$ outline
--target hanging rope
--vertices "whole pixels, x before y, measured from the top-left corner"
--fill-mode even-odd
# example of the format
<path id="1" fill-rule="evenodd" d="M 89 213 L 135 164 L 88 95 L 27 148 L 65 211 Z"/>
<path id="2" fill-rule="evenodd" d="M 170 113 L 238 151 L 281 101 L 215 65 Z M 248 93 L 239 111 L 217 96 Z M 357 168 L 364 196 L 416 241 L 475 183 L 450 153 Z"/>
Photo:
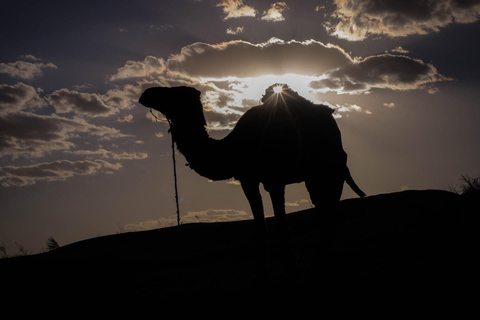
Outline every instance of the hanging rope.
<path id="1" fill-rule="evenodd" d="M 179 203 L 178 192 L 177 181 L 176 166 L 175 149 L 174 144 L 174 140 L 172 132 L 173 125 L 171 121 L 167 117 L 167 119 L 169 125 L 169 129 L 168 131 L 171 135 L 171 140 L 172 156 L 173 162 L 174 178 L 175 198 L 176 202 L 177 218 L 177 224 L 179 227 L 180 223 L 180 218 Z M 150 107 L 150 112 L 156 120 L 157 121 L 159 121 L 159 118 L 154 114 L 152 109 Z"/>

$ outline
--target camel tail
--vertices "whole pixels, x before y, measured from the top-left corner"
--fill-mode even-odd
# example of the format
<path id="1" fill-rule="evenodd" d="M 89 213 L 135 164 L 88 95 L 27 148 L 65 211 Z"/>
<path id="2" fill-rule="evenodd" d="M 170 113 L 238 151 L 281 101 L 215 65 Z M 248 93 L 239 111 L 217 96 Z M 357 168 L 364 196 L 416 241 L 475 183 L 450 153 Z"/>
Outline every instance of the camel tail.
<path id="1" fill-rule="evenodd" d="M 346 168 L 346 176 L 345 181 L 357 195 L 361 197 L 365 197 L 366 195 L 357 185 L 354 181 L 352 177 L 348 168 L 347 166 Z"/>

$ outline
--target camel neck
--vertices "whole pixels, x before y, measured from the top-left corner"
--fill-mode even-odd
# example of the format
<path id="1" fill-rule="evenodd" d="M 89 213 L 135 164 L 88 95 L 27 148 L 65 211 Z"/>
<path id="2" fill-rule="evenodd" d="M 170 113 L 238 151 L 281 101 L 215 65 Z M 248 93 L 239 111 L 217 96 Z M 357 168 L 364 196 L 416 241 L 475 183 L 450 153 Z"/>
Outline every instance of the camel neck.
<path id="1" fill-rule="evenodd" d="M 225 147 L 224 141 L 211 138 L 203 125 L 184 122 L 172 125 L 172 131 L 173 137 L 178 149 L 185 157 L 190 167 L 199 174 L 211 180 L 224 180 L 233 177 L 233 173 L 231 172 L 231 168 L 224 163 L 223 159 L 228 158 L 228 151 Z"/>

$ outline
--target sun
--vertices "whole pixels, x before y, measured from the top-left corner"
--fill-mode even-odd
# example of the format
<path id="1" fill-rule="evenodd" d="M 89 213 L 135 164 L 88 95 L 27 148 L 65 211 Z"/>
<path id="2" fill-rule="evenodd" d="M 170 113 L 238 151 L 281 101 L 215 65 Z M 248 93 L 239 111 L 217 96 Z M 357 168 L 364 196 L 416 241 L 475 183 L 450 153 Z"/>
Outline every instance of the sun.
<path id="1" fill-rule="evenodd" d="M 282 85 L 278 85 L 274 87 L 273 88 L 274 93 L 278 94 L 282 92 L 283 88 Z"/>

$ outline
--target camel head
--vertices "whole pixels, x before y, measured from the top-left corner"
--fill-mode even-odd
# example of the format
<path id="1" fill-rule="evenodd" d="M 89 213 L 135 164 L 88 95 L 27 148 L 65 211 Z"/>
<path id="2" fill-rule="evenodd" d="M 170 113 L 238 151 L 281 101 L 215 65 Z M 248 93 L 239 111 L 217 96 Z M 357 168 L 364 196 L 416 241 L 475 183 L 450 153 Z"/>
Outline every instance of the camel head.
<path id="1" fill-rule="evenodd" d="M 138 102 L 146 107 L 154 109 L 160 112 L 173 123 L 176 123 L 180 120 L 201 121 L 203 126 L 206 123 L 203 115 L 203 108 L 200 99 L 201 92 L 191 87 L 179 86 L 181 87 L 155 87 L 144 90 Z"/>

